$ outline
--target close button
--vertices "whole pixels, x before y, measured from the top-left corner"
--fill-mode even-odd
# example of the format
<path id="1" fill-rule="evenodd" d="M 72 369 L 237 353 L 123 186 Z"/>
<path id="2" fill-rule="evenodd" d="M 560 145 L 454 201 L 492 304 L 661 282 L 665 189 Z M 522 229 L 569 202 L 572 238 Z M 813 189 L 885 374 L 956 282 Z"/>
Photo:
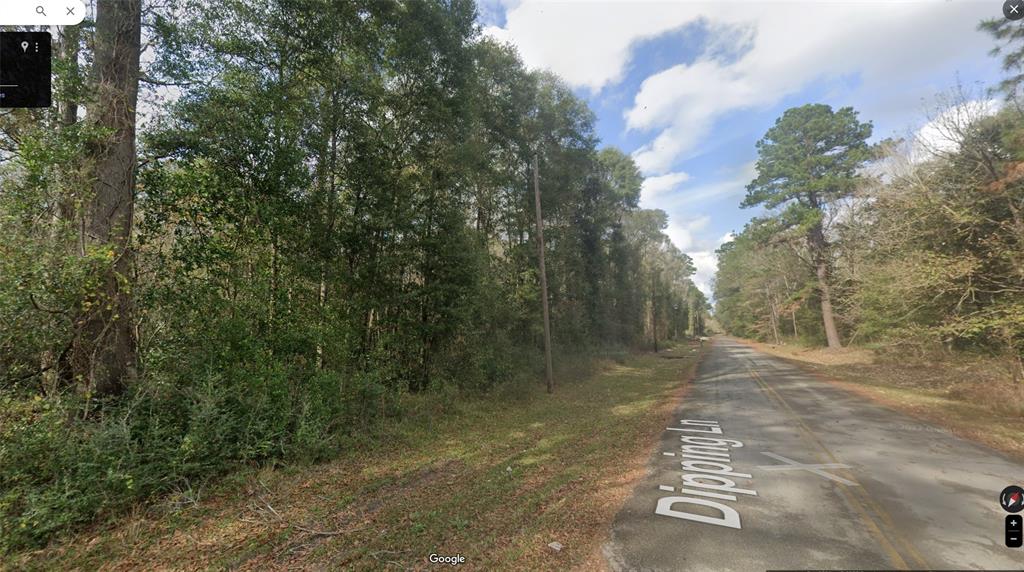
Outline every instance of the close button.
<path id="1" fill-rule="evenodd" d="M 1003 5 L 1003 12 L 1005 17 L 1010 20 L 1018 20 L 1024 17 L 1024 0 L 1006 0 Z"/>

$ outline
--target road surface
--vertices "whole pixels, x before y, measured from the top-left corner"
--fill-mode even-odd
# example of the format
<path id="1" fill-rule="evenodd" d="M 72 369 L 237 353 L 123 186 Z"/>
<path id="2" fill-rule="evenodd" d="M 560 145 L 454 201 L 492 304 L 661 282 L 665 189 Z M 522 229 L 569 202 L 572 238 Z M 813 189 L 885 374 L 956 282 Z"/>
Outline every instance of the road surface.
<path id="1" fill-rule="evenodd" d="M 1009 484 L 1024 484 L 1024 466 L 980 445 L 957 438 L 946 431 L 876 405 L 826 383 L 785 362 L 726 338 L 718 338 L 699 368 L 694 383 L 662 437 L 646 477 L 617 516 L 605 553 L 612 570 L 762 571 L 776 569 L 1024 569 L 1024 549 L 1005 547 L 1004 512 L 998 503 L 999 492 Z"/>

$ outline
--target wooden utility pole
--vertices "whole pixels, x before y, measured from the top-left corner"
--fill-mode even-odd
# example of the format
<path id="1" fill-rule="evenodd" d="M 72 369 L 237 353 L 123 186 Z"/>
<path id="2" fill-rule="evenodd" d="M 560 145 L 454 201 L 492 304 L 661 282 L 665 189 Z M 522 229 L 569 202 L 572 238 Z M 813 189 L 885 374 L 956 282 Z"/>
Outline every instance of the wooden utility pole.
<path id="1" fill-rule="evenodd" d="M 652 272 L 651 288 L 652 296 L 652 332 L 654 348 L 654 352 L 658 354 L 657 322 L 657 292 L 656 287 L 659 270 L 655 268 Z"/>
<path id="2" fill-rule="evenodd" d="M 539 267 L 543 314 L 543 326 L 547 393 L 553 393 L 553 379 L 549 314 L 548 294 L 545 261 L 545 246 L 543 234 L 543 222 L 539 187 L 538 158 L 535 152 L 533 159 L 533 174 L 539 259 Z"/>

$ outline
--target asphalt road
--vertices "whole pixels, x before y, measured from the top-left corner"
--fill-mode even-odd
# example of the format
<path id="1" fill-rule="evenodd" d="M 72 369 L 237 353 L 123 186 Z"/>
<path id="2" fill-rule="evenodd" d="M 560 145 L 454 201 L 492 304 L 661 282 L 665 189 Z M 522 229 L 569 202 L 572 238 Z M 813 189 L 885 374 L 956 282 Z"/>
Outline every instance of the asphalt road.
<path id="1" fill-rule="evenodd" d="M 676 412 L 673 425 L 664 432 L 647 476 L 617 516 L 605 553 L 612 570 L 759 571 L 777 569 L 1024 569 L 1024 549 L 1005 547 L 1004 512 L 998 504 L 999 493 L 1008 484 L 1024 484 L 1024 466 L 980 445 L 957 438 L 946 431 L 876 405 L 826 383 L 785 362 L 726 338 L 718 338 L 699 369 L 693 385 Z"/>

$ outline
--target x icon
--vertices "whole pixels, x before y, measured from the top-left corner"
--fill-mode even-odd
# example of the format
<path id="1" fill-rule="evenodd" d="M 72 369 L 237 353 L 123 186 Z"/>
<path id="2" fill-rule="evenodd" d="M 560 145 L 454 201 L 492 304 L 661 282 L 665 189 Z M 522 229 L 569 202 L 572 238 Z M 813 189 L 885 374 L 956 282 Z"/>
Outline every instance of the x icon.
<path id="1" fill-rule="evenodd" d="M 66 10 L 67 10 L 67 14 L 66 15 L 74 16 L 75 15 L 74 10 L 75 10 L 74 7 L 67 7 Z"/>
<path id="2" fill-rule="evenodd" d="M 1024 3 L 1022 0 L 1005 0 L 1002 7 L 1003 14 L 1008 20 L 1015 21 L 1021 20 L 1024 16 L 1024 10 L 1022 10 Z"/>

